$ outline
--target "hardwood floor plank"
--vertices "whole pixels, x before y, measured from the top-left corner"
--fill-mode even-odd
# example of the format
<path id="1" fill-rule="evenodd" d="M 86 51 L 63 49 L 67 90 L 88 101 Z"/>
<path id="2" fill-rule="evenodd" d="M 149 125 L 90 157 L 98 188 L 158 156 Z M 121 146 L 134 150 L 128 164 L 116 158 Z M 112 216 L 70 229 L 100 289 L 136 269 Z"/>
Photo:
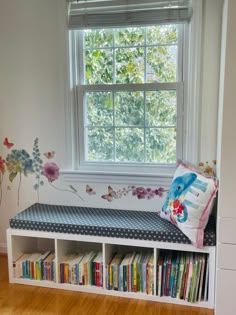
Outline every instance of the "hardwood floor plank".
<path id="1" fill-rule="evenodd" d="M 211 315 L 215 314 L 212 310 L 162 303 L 139 300 L 101 295 L 81 293 L 79 292 L 29 286 L 13 284 L 9 284 L 8 279 L 7 257 L 0 254 L 0 314 L 3 315 Z"/>

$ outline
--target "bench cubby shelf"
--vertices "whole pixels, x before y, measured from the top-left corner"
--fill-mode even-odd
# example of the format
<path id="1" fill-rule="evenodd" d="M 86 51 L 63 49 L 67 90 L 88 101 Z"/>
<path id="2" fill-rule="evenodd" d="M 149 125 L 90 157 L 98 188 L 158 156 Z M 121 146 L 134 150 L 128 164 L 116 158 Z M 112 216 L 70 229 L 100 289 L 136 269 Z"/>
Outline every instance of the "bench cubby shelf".
<path id="1" fill-rule="evenodd" d="M 9 279 L 10 283 L 38 286 L 100 294 L 117 296 L 178 304 L 209 308 L 214 308 L 215 265 L 215 246 L 208 246 L 201 249 L 198 249 L 191 245 L 187 244 L 172 243 L 155 241 L 128 239 L 123 238 L 107 237 L 89 235 L 71 234 L 53 232 L 35 231 L 8 228 L 7 233 L 9 272 Z M 114 252 L 122 252 L 126 253 L 130 250 L 148 250 L 154 253 L 154 269 L 153 276 L 155 280 L 157 276 L 157 263 L 160 250 L 180 251 L 188 253 L 188 252 L 205 253 L 209 256 L 209 275 L 208 300 L 191 303 L 181 299 L 163 296 L 149 295 L 143 293 L 123 292 L 106 289 L 106 272 L 103 272 L 103 287 L 90 286 L 86 286 L 64 283 L 60 283 L 58 273 L 56 271 L 56 281 L 34 280 L 14 277 L 13 263 L 21 254 L 29 252 L 44 251 L 51 250 L 55 251 L 55 267 L 58 271 L 58 266 L 63 255 L 79 251 L 81 249 L 85 249 L 89 250 L 102 251 L 103 257 L 103 267 L 108 264 Z M 157 292 L 157 281 L 154 281 L 154 292 Z"/>

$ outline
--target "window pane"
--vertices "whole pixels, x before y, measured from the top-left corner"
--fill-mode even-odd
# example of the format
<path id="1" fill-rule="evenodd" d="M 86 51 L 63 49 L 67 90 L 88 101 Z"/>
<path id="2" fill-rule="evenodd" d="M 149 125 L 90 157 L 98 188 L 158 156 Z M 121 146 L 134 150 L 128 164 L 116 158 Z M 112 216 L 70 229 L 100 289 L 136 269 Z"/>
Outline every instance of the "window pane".
<path id="1" fill-rule="evenodd" d="M 103 30 L 105 29 L 102 29 L 98 30 L 88 30 L 84 31 L 84 46 L 87 48 L 100 48 L 111 47 L 113 43 L 113 31 L 109 29 Z"/>
<path id="2" fill-rule="evenodd" d="M 167 163 L 175 163 L 176 161 L 176 129 L 174 128 L 151 128 L 146 130 L 146 162 Z"/>
<path id="3" fill-rule="evenodd" d="M 143 83 L 144 81 L 144 49 L 142 48 L 120 48 L 115 50 L 116 70 L 116 83 L 128 84 L 133 83 Z"/>
<path id="4" fill-rule="evenodd" d="M 88 128 L 87 133 L 87 146 L 88 150 L 87 155 L 87 160 L 94 161 L 110 161 L 114 160 L 113 132 L 113 128 Z"/>
<path id="5" fill-rule="evenodd" d="M 147 48 L 147 67 L 146 71 L 147 83 L 158 82 L 175 82 L 177 79 L 177 46 L 163 46 L 153 47 Z"/>
<path id="6" fill-rule="evenodd" d="M 144 43 L 144 29 L 142 28 L 121 28 L 123 29 L 119 29 L 115 30 L 115 46 L 136 46 L 143 45 Z"/>
<path id="7" fill-rule="evenodd" d="M 144 93 L 142 92 L 136 91 L 138 92 L 119 92 L 115 93 L 115 122 L 116 126 L 128 125 L 131 126 L 143 126 L 144 124 Z"/>
<path id="8" fill-rule="evenodd" d="M 88 84 L 107 84 L 112 83 L 113 75 L 113 65 L 112 50 L 110 49 L 103 49 L 97 50 L 99 49 L 95 50 L 86 50 L 85 53 L 85 83 Z"/>
<path id="9" fill-rule="evenodd" d="M 83 88 L 85 92 L 84 102 L 84 130 L 80 130 L 84 135 L 85 148 L 80 152 L 85 152 L 85 156 L 81 157 L 82 160 L 104 162 L 117 162 L 118 166 L 124 162 L 169 163 L 176 163 L 176 133 L 177 99 L 176 90 L 159 90 L 148 83 L 166 83 L 166 89 L 171 82 L 177 82 L 178 66 L 178 36 L 183 36 L 178 31 L 178 25 L 157 25 L 159 26 L 87 30 L 83 31 L 84 36 L 83 45 L 83 61 L 84 73 Z M 93 84 L 97 85 L 95 90 L 88 86 Z M 140 85 L 134 92 L 134 84 Z M 107 84 L 106 88 L 102 85 Z"/>
<path id="10" fill-rule="evenodd" d="M 86 93 L 86 105 L 87 113 L 86 117 L 87 121 L 86 124 L 88 125 L 101 126 L 105 126 L 112 125 L 113 123 L 113 110 L 112 93 L 110 92 L 89 92 L 91 93 Z"/>
<path id="11" fill-rule="evenodd" d="M 117 161 L 126 162 L 140 162 L 144 161 L 144 130 L 140 128 L 116 128 L 115 136 L 116 140 L 116 159 Z"/>
<path id="12" fill-rule="evenodd" d="M 172 91 L 150 91 L 146 92 L 146 125 L 149 126 L 175 126 L 176 124 L 176 112 L 177 108 L 176 91 L 170 90 Z"/>
<path id="13" fill-rule="evenodd" d="M 158 25 L 160 26 L 155 26 L 147 27 L 147 43 L 148 45 L 163 44 L 172 44 L 177 43 L 178 37 L 177 29 L 177 25 Z"/>

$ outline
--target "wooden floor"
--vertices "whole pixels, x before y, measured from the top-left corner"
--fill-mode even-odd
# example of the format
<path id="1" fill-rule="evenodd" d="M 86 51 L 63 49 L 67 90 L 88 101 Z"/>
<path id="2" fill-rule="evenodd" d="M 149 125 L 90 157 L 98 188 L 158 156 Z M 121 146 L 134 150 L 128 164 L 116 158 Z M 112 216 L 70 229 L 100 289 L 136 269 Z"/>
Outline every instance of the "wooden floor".
<path id="1" fill-rule="evenodd" d="M 123 298 L 113 297 L 102 295 L 88 294 L 76 292 L 53 289 L 43 288 L 13 284 L 8 283 L 7 261 L 7 257 L 3 255 L 0 255 L 0 315 L 36 315 L 40 314 L 55 315 L 119 315 L 211 315 L 215 314 L 212 310 L 196 308 L 197 307 L 185 307 L 176 305 Z"/>

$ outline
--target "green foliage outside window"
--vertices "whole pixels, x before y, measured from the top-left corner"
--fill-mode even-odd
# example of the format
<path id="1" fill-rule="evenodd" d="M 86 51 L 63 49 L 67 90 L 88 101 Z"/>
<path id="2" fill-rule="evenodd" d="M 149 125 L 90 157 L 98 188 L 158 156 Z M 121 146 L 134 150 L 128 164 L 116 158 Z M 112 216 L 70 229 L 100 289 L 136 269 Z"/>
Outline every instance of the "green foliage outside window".
<path id="1" fill-rule="evenodd" d="M 176 90 L 156 90 L 144 91 L 141 87 L 138 91 L 122 90 L 116 91 L 103 91 L 86 92 L 86 115 L 85 128 L 87 143 L 87 160 L 92 161 L 140 162 L 154 163 L 174 163 L 176 159 L 176 121 L 177 101 Z M 139 27 L 121 29 L 93 30 L 84 31 L 84 49 L 85 85 L 104 85 L 125 84 L 129 85 L 151 83 L 169 83 L 177 81 L 178 30 L 176 25 L 163 25 L 143 28 Z"/>

